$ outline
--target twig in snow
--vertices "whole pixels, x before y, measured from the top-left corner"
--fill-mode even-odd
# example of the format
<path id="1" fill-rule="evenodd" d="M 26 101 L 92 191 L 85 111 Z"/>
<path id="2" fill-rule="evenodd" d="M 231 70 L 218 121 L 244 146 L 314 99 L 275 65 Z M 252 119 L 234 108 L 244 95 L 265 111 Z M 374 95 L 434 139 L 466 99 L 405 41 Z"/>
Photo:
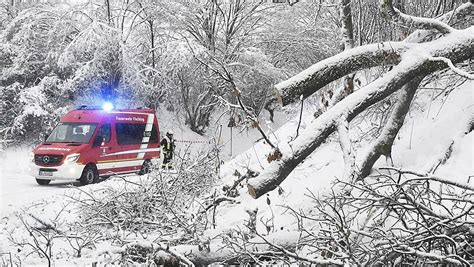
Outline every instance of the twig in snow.
<path id="1" fill-rule="evenodd" d="M 424 180 L 429 181 L 429 180 L 447 184 L 464 189 L 472 191 L 474 191 L 474 186 L 471 185 L 458 182 L 444 178 L 439 177 L 428 174 L 420 173 L 414 171 L 408 170 L 403 170 L 398 168 L 392 167 L 381 167 L 380 170 L 393 170 L 398 172 L 402 174 L 412 174 L 410 175 L 418 176 L 418 178 L 410 178 L 403 182 L 402 185 L 408 182 L 415 181 L 420 181 Z"/>
<path id="2" fill-rule="evenodd" d="M 254 233 L 259 237 L 265 242 L 272 247 L 278 250 L 287 256 L 295 259 L 301 261 L 303 261 L 311 263 L 318 265 L 331 265 L 342 266 L 343 264 L 344 263 L 340 260 L 334 259 L 318 259 L 305 257 L 289 251 L 286 249 L 278 245 L 274 244 L 270 242 L 265 238 L 261 235 L 256 232 Z"/>

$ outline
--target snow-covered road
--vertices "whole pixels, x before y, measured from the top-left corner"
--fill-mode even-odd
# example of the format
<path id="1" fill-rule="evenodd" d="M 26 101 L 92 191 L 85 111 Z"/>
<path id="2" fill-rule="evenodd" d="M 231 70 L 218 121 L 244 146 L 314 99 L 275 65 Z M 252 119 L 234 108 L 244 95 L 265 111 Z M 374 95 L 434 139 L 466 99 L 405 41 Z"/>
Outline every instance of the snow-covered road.
<path id="1" fill-rule="evenodd" d="M 64 194 L 65 192 L 72 183 L 68 182 L 53 182 L 47 186 L 39 186 L 33 177 L 28 174 L 28 161 L 29 149 L 27 148 L 15 149 L 17 150 L 8 151 L 0 161 L 0 218 L 4 217 L 13 212 L 19 210 L 23 207 L 33 203 L 41 203 L 40 199 L 50 198 L 54 195 L 60 194 Z"/>

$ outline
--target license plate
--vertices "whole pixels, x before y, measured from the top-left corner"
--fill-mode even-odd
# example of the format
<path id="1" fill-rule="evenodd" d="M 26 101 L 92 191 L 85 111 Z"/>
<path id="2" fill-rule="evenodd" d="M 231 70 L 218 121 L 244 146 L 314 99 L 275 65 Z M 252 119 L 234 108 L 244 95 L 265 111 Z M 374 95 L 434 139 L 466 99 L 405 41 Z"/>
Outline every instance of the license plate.
<path id="1" fill-rule="evenodd" d="M 42 176 L 53 176 L 53 172 L 45 171 L 39 171 L 39 175 Z"/>

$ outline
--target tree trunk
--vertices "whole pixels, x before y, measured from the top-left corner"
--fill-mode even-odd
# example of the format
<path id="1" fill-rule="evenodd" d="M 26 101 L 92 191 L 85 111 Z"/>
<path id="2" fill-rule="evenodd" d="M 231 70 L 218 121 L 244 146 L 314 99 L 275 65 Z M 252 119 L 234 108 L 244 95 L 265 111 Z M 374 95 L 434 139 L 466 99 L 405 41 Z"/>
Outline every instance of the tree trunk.
<path id="1" fill-rule="evenodd" d="M 111 17 L 110 4 L 110 0 L 105 0 L 106 8 L 107 8 L 107 12 L 108 24 L 111 25 Z"/>
<path id="2" fill-rule="evenodd" d="M 355 48 L 341 53 L 337 55 L 321 61 L 305 70 L 299 74 L 287 80 L 276 85 L 276 89 L 280 91 L 282 105 L 285 106 L 298 100 L 302 94 L 305 99 L 323 87 L 332 82 L 354 72 L 369 68 L 383 65 L 388 66 L 398 64 L 401 60 L 400 55 L 409 49 L 412 45 L 402 42 L 392 42 L 388 43 L 372 44 Z"/>
<path id="3" fill-rule="evenodd" d="M 349 132 L 350 126 L 348 122 L 345 118 L 342 118 L 337 127 L 337 131 L 339 136 L 339 141 L 343 155 L 345 168 L 343 177 L 346 178 L 355 166 L 355 154 L 351 145 Z M 344 47 L 344 50 L 349 50 L 354 47 L 353 32 L 353 27 L 351 9 L 351 0 L 341 0 L 341 29 Z M 354 75 L 348 75 L 344 76 L 341 87 L 336 91 L 331 100 L 330 107 L 334 105 L 354 91 Z"/>
<path id="4" fill-rule="evenodd" d="M 152 66 L 154 70 L 155 68 L 155 45 L 154 40 L 155 36 L 153 26 L 153 20 L 148 20 L 149 27 L 150 31 L 151 47 L 152 62 Z"/>
<path id="5" fill-rule="evenodd" d="M 356 179 L 361 179 L 369 175 L 372 167 L 382 154 L 387 157 L 391 157 L 391 149 L 396 136 L 403 125 L 405 117 L 409 110 L 412 101 L 415 95 L 417 88 L 424 77 L 420 76 L 415 78 L 402 87 L 398 94 L 397 102 L 394 107 L 387 123 L 384 127 L 379 137 L 371 143 L 367 151 L 362 156 L 358 162 L 356 170 L 352 170 L 356 173 L 352 176 Z"/>

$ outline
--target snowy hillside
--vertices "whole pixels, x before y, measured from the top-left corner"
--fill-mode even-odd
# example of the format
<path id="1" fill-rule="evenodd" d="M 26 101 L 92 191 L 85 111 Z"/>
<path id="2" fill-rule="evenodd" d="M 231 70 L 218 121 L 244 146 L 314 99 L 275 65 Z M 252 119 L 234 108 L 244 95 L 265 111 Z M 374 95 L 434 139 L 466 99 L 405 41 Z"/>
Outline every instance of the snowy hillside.
<path id="1" fill-rule="evenodd" d="M 393 147 L 393 159 L 395 166 L 410 170 L 421 170 L 427 172 L 454 140 L 451 157 L 445 164 L 441 164 L 437 170 L 436 175 L 455 181 L 474 185 L 474 143 L 474 134 L 471 130 L 466 136 L 460 127 L 465 127 L 466 122 L 455 118 L 467 118 L 466 114 L 474 114 L 473 95 L 474 82 L 467 82 L 445 98 L 440 97 L 432 103 L 428 103 L 429 96 L 420 94 L 417 102 L 420 106 L 420 110 L 410 114 Z M 245 210 L 251 208 L 258 208 L 259 216 L 267 219 L 275 216 L 275 229 L 283 228 L 289 230 L 295 225 L 294 217 L 286 211 L 286 206 L 290 206 L 296 209 L 304 209 L 311 210 L 313 205 L 307 195 L 311 192 L 316 195 L 325 193 L 331 190 L 331 183 L 337 178 L 341 178 L 344 169 L 343 164 L 342 153 L 338 142 L 334 141 L 325 144 L 299 166 L 281 185 L 281 194 L 276 190 L 270 193 L 271 206 L 267 205 L 265 196 L 254 201 L 248 194 L 246 186 L 239 189 L 241 204 L 228 207 L 227 212 L 219 214 L 224 228 L 242 224 L 248 219 Z M 236 169 L 243 174 L 248 169 L 255 171 L 260 171 L 267 165 L 266 154 L 271 150 L 265 144 L 260 143 L 226 164 L 222 173 L 223 183 L 230 184 L 237 178 L 233 174 Z M 276 131 L 276 136 L 282 140 L 288 140 L 295 135 L 296 121 L 291 121 Z M 382 157 L 377 163 L 376 167 L 388 166 Z M 258 224 L 260 231 L 264 232 L 264 224 Z M 306 120 L 311 120 L 311 114 L 305 114 Z"/>

